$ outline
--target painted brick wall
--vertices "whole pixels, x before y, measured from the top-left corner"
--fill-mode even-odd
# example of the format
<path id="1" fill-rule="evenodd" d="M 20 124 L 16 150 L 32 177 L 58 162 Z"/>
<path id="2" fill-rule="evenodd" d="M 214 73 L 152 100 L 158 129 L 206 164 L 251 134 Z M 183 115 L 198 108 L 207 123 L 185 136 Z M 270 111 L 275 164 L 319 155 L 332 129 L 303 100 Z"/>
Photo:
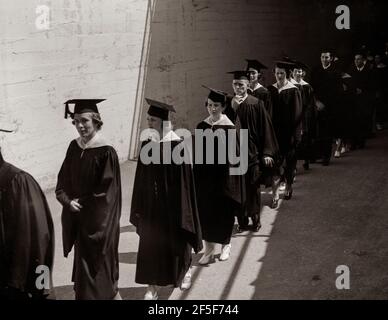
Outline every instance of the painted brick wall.
<path id="1" fill-rule="evenodd" d="M 28 0 L 1 0 L 0 4 L 1 72 L 0 113 L 16 123 L 18 128 L 16 133 L 8 135 L 1 135 L 1 146 L 6 159 L 33 174 L 45 189 L 55 186 L 57 173 L 64 158 L 68 143 L 78 135 L 70 120 L 63 119 L 65 101 L 71 98 L 106 98 L 100 109 L 104 122 L 103 133 L 116 149 L 122 161 L 128 158 L 132 118 L 137 89 L 139 70 L 148 4 L 149 0 Z M 39 14 L 35 12 L 37 5 L 47 5 L 50 9 L 50 29 L 41 31 L 36 28 L 35 21 Z"/>
<path id="2" fill-rule="evenodd" d="M 304 56 L 317 42 L 309 24 L 301 25 L 299 20 L 306 17 L 305 0 L 284 1 L 274 0 L 71 0 L 42 1 L 1 0 L 0 23 L 1 46 L 0 113 L 8 116 L 19 125 L 17 132 L 6 136 L 1 134 L 1 143 L 4 155 L 8 160 L 32 173 L 45 188 L 53 187 L 68 144 L 77 135 L 69 120 L 63 120 L 63 102 L 70 98 L 107 98 L 99 107 L 105 122 L 103 129 L 105 136 L 117 149 L 120 159 L 124 160 L 136 154 L 133 142 L 137 140 L 136 135 L 130 139 L 134 128 L 144 128 L 146 107 L 143 101 L 143 95 L 175 104 L 178 111 L 174 119 L 176 126 L 192 129 L 207 115 L 203 103 L 207 93 L 200 85 L 205 84 L 231 92 L 231 75 L 225 75 L 227 71 L 245 68 L 244 58 L 257 58 L 271 67 L 274 60 L 286 53 L 292 56 Z M 43 4 L 50 8 L 50 30 L 40 31 L 35 28 L 36 7 Z M 269 69 L 264 76 L 265 85 L 274 82 Z M 152 22 L 148 29 L 147 16 L 148 8 L 152 8 Z M 133 116 L 139 103 L 141 113 L 140 122 Z M 141 80 L 144 73 L 146 79 L 144 90 Z M 308 35 L 310 40 L 306 41 L 304 35 Z"/>
<path id="3" fill-rule="evenodd" d="M 183 127 L 191 129 L 208 114 L 203 105 L 208 91 L 200 87 L 202 84 L 232 92 L 231 82 L 232 76 L 225 73 L 228 71 L 236 70 L 247 67 L 244 58 L 256 58 L 272 68 L 273 61 L 286 53 L 292 56 L 300 56 L 304 50 L 309 50 L 308 45 L 302 35 L 306 33 L 307 26 L 301 25 L 300 19 L 307 18 L 301 1 L 259 0 L 164 0 L 156 2 L 151 28 L 151 40 L 145 95 L 157 99 L 174 104 L 178 112 L 172 117 L 176 127 Z M 271 70 L 265 72 L 263 81 L 268 85 L 274 81 Z M 145 126 L 145 112 L 148 108 L 144 107 L 141 128 Z"/>

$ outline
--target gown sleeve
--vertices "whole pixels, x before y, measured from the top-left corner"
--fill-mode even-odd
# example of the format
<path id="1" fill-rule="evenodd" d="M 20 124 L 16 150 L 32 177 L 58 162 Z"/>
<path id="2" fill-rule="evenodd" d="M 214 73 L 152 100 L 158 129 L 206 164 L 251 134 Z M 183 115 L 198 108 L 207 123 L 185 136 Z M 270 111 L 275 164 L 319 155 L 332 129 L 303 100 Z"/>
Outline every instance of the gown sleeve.
<path id="1" fill-rule="evenodd" d="M 295 143 L 297 143 L 301 141 L 302 124 L 303 116 L 303 105 L 301 93 L 301 90 L 297 89 L 299 90 L 294 90 L 294 108 L 295 138 L 296 139 Z"/>
<path id="2" fill-rule="evenodd" d="M 255 126 L 257 131 L 256 135 L 260 148 L 260 152 L 262 157 L 266 156 L 274 158 L 278 155 L 278 145 L 275 132 L 272 123 L 271 119 L 268 113 L 262 108 L 260 108 L 257 117 L 258 121 Z"/>
<path id="3" fill-rule="evenodd" d="M 144 170 L 144 166 L 139 158 L 137 164 L 134 182 L 133 189 L 131 204 L 130 217 L 130 223 L 136 227 L 136 231 L 139 235 L 139 229 L 138 231 L 140 217 L 145 208 L 144 197 L 146 190 L 144 190 L 145 183 L 144 182 L 146 178 Z M 144 146 L 145 142 L 142 142 L 141 148 Z"/>
<path id="4" fill-rule="evenodd" d="M 92 250 L 89 251 L 89 262 L 94 271 L 98 271 L 104 258 L 108 247 L 116 236 L 114 233 L 118 231 L 114 228 L 119 224 L 121 213 L 122 200 L 121 185 L 120 168 L 117 155 L 112 147 L 104 155 L 101 165 L 101 171 L 99 181 L 96 185 L 93 193 L 87 200 L 84 207 L 88 207 L 87 214 L 83 221 L 83 228 L 87 234 L 87 237 Z"/>
<path id="5" fill-rule="evenodd" d="M 62 233 L 63 253 L 65 257 L 67 257 L 72 248 L 75 241 L 77 230 L 78 229 L 77 222 L 77 218 L 75 214 L 70 211 L 70 203 L 72 199 L 70 197 L 67 190 L 71 190 L 71 169 L 70 171 L 72 145 L 70 144 L 64 161 L 59 172 L 55 191 L 56 197 L 63 207 L 62 213 L 61 215 Z"/>
<path id="6" fill-rule="evenodd" d="M 61 167 L 60 171 L 58 175 L 57 183 L 55 191 L 56 196 L 57 200 L 61 203 L 63 207 L 69 207 L 71 200 L 69 196 L 66 192 L 66 190 L 70 190 L 70 168 L 69 170 L 70 163 L 71 145 L 70 145 L 67 151 L 65 159 Z"/>
<path id="7" fill-rule="evenodd" d="M 36 270 L 37 266 L 44 265 L 48 267 L 51 274 L 53 265 L 54 251 L 54 234 L 53 223 L 50 210 L 45 196 L 37 182 L 27 173 L 21 172 L 16 175 L 12 181 L 7 195 L 8 201 L 12 215 L 10 218 L 11 223 L 8 227 L 12 232 L 10 241 L 7 241 L 7 250 L 10 256 L 10 260 L 8 279 L 8 285 L 16 289 L 34 294 L 39 291 L 36 287 L 35 283 L 37 275 Z"/>
<path id="8" fill-rule="evenodd" d="M 197 206 L 196 197 L 193 174 L 191 166 L 187 164 L 180 165 L 181 169 L 181 177 L 180 181 L 181 185 L 181 229 L 186 233 L 187 239 L 193 249 L 195 253 L 197 253 L 202 250 L 202 234 L 200 224 L 198 211 Z"/>

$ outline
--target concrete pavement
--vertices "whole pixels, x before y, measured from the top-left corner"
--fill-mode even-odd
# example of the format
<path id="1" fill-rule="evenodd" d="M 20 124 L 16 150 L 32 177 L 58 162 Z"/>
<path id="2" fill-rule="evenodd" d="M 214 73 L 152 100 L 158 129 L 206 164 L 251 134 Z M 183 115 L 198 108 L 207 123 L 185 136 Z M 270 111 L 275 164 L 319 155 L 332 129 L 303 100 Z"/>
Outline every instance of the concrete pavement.
<path id="1" fill-rule="evenodd" d="M 197 265 L 200 256 L 193 255 L 193 284 L 190 290 L 183 292 L 178 289 L 163 288 L 158 296 L 162 299 L 373 299 L 388 299 L 388 293 L 388 162 L 388 131 L 382 131 L 375 139 L 369 140 L 366 149 L 349 152 L 339 159 L 334 159 L 329 167 L 323 167 L 319 164 L 312 165 L 311 170 L 306 172 L 299 165 L 293 198 L 289 201 L 281 201 L 278 210 L 270 209 L 271 196 L 267 190 L 263 191 L 262 227 L 258 233 L 246 232 L 232 237 L 232 252 L 229 261 L 222 262 L 217 259 L 215 263 L 204 267 Z M 123 299 L 142 299 L 147 287 L 134 283 L 138 238 L 133 227 L 129 223 L 130 202 L 136 163 L 130 161 L 122 164 L 123 202 L 120 245 L 120 291 Z M 74 299 L 71 281 L 72 256 L 65 260 L 62 255 L 60 208 L 52 191 L 47 196 L 54 220 L 56 235 L 56 252 L 53 279 L 56 290 L 57 299 Z M 335 284 L 337 276 L 336 269 L 341 264 L 350 268 L 350 290 L 338 290 Z"/>

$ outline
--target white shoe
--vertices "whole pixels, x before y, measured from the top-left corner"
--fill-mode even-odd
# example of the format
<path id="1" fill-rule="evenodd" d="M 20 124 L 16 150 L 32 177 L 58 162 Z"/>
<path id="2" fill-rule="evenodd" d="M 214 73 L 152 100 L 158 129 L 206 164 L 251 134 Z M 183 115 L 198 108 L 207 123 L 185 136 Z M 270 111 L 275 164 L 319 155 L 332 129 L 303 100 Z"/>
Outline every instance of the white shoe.
<path id="1" fill-rule="evenodd" d="M 344 145 L 341 149 L 340 153 L 342 154 L 346 153 L 346 148 Z"/>
<path id="2" fill-rule="evenodd" d="M 339 158 L 341 154 L 340 153 L 339 151 L 335 151 L 334 157 L 337 158 Z"/>
<path id="3" fill-rule="evenodd" d="M 158 295 L 157 291 L 156 286 L 150 285 L 147 290 L 147 291 L 144 296 L 144 300 L 158 300 Z"/>
<path id="4" fill-rule="evenodd" d="M 227 244 L 227 245 L 222 246 L 222 250 L 219 260 L 221 261 L 225 261 L 229 259 L 231 251 L 231 244 Z"/>
<path id="5" fill-rule="evenodd" d="M 191 285 L 191 273 L 190 268 L 185 275 L 182 281 L 180 288 L 182 290 L 186 290 L 190 289 Z"/>
<path id="6" fill-rule="evenodd" d="M 282 182 L 279 187 L 279 191 L 284 191 L 286 187 L 286 186 L 285 182 Z"/>
<path id="7" fill-rule="evenodd" d="M 114 300 L 122 300 L 122 298 L 119 292 L 118 292 L 113 299 Z"/>

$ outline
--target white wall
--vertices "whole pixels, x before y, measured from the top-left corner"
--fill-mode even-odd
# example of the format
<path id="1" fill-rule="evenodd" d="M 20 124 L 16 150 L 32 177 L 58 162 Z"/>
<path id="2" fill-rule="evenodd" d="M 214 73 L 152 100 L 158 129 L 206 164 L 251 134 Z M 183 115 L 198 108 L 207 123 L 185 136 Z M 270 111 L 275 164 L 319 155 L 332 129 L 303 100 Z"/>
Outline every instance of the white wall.
<path id="1" fill-rule="evenodd" d="M 175 126 L 193 129 L 208 113 L 203 105 L 208 92 L 200 86 L 203 84 L 232 93 L 232 76 L 225 73 L 229 71 L 246 69 L 245 58 L 258 59 L 272 69 L 274 60 L 278 59 L 285 53 L 298 56 L 304 51 L 308 50 L 303 37 L 304 29 L 302 21 L 306 21 L 300 6 L 295 4 L 299 1 L 260 0 L 157 0 L 155 6 L 151 27 L 151 41 L 146 81 L 145 96 L 176 105 L 177 113 L 172 115 Z M 269 69 L 265 74 L 264 82 L 269 85 L 274 79 Z M 145 128 L 145 113 L 148 107 L 144 105 L 141 127 Z"/>
<path id="2" fill-rule="evenodd" d="M 71 98 L 107 98 L 99 105 L 104 122 L 103 133 L 116 149 L 121 160 L 136 156 L 137 135 L 145 125 L 145 114 L 148 107 L 144 102 L 144 96 L 175 104 L 177 112 L 173 120 L 177 127 L 192 128 L 207 115 L 204 103 L 207 93 L 200 85 L 204 84 L 231 92 L 231 76 L 225 72 L 245 67 L 244 58 L 257 58 L 269 66 L 284 53 L 294 56 L 309 50 L 303 38 L 302 11 L 295 3 L 302 1 L 257 0 L 39 0 L 0 0 L 0 35 L 1 39 L 0 80 L 0 116 L 5 114 L 18 124 L 17 132 L 9 135 L 0 135 L 2 150 L 7 160 L 33 174 L 45 189 L 55 186 L 56 178 L 70 140 L 78 135 L 69 121 L 63 118 L 65 101 Z M 50 29 L 46 31 L 36 30 L 35 21 L 38 16 L 35 11 L 38 5 L 47 5 L 50 9 Z M 268 85 L 274 79 L 268 70 L 265 75 L 265 81 Z"/>
<path id="3" fill-rule="evenodd" d="M 71 98 L 104 98 L 108 100 L 100 104 L 100 111 L 104 120 L 103 133 L 116 149 L 122 161 L 128 158 L 132 119 L 138 87 L 139 68 L 142 54 L 144 33 L 149 0 L 61 0 L 49 1 L 1 0 L 0 4 L 1 70 L 0 113 L 18 124 L 16 133 L 1 136 L 2 151 L 7 160 L 33 174 L 45 189 L 55 186 L 56 178 L 70 140 L 77 136 L 75 129 L 71 124 L 71 120 L 64 120 L 64 102 Z M 36 28 L 35 21 L 38 16 L 36 9 L 38 5 L 46 5 L 50 10 L 50 30 L 40 30 Z"/>

